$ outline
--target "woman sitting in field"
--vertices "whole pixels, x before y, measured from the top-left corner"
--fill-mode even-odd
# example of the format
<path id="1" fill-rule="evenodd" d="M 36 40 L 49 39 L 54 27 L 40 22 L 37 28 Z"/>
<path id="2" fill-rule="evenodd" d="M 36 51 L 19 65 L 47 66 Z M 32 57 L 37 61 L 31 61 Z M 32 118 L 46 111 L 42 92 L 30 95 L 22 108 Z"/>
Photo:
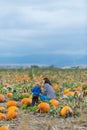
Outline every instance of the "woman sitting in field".
<path id="1" fill-rule="evenodd" d="M 54 90 L 48 78 L 45 78 L 43 79 L 44 83 L 44 92 L 43 90 L 42 94 L 39 95 L 41 100 L 43 101 L 48 100 L 55 99 L 56 97 L 55 91 Z"/>

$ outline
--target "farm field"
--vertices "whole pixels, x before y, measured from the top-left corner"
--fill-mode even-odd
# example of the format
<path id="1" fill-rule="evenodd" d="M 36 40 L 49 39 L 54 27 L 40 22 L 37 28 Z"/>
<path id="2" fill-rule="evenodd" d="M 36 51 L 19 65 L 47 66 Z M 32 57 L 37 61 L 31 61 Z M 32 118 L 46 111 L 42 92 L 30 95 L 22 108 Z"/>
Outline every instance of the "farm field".
<path id="1" fill-rule="evenodd" d="M 0 130 L 86 130 L 87 128 L 87 69 L 74 68 L 70 69 L 47 68 L 29 68 L 27 69 L 0 69 Z M 56 100 L 50 101 L 44 101 L 44 102 L 39 99 L 39 103 L 34 106 L 31 105 L 32 101 L 32 95 L 31 90 L 33 86 L 34 86 L 36 82 L 39 82 L 42 90 L 44 89 L 43 86 L 43 82 L 42 82 L 44 77 L 48 77 L 50 80 L 55 91 L 57 98 Z M 46 103 L 43 106 L 43 108 L 37 106 L 42 103 Z"/>

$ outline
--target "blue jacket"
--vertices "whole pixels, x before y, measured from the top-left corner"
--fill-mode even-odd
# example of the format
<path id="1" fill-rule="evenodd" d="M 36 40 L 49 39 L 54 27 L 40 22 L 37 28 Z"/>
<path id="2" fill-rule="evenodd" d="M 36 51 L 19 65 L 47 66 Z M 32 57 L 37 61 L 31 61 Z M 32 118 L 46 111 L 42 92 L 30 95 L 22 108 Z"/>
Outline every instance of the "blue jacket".
<path id="1" fill-rule="evenodd" d="M 41 92 L 41 88 L 38 86 L 34 86 L 31 91 L 32 91 L 33 95 L 35 95 L 39 96 L 39 95 Z"/>

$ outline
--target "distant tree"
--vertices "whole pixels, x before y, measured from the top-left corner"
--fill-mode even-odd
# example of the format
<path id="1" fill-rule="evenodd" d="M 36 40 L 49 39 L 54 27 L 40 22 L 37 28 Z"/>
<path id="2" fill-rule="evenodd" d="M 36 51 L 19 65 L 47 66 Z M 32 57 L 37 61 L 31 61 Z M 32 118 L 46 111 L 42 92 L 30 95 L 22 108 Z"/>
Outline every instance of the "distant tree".
<path id="1" fill-rule="evenodd" d="M 54 68 L 54 65 L 50 65 L 49 68 Z"/>
<path id="2" fill-rule="evenodd" d="M 39 68 L 39 66 L 37 65 L 31 65 L 31 68 Z"/>

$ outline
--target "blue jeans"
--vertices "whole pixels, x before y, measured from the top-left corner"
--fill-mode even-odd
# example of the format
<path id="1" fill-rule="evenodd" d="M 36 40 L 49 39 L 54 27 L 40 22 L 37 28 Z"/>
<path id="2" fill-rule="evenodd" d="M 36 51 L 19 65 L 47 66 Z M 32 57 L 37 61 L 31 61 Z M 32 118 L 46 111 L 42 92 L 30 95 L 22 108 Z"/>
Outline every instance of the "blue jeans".
<path id="1" fill-rule="evenodd" d="M 40 94 L 39 96 L 42 101 L 48 101 L 52 98 L 48 98 L 50 97 L 43 95 L 45 94 Z"/>

